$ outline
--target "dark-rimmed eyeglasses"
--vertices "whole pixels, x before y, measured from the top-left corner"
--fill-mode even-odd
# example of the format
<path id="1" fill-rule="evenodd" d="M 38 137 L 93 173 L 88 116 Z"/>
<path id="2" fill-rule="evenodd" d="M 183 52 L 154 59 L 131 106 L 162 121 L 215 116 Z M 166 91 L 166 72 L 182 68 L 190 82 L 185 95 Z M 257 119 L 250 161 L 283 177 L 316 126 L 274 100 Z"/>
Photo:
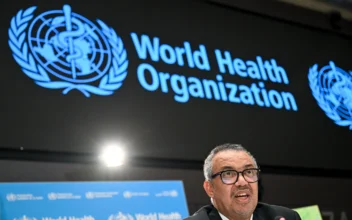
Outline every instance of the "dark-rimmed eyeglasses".
<path id="1" fill-rule="evenodd" d="M 243 178 L 249 183 L 253 183 L 258 181 L 259 180 L 259 176 L 260 170 L 259 168 L 248 168 L 250 169 L 246 169 L 241 172 L 234 170 L 225 170 L 214 174 L 210 177 L 213 179 L 218 176 L 220 176 L 223 183 L 229 185 L 234 184 L 238 181 L 239 175 L 240 174 L 242 174 Z"/>

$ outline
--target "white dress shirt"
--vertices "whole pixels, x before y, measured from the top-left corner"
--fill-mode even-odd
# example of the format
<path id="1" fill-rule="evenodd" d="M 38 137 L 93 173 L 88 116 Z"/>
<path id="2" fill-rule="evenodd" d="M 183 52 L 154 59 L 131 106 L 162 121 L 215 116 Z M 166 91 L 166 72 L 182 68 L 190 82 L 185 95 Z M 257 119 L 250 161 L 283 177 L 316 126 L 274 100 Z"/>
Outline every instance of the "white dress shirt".
<path id="1" fill-rule="evenodd" d="M 219 212 L 219 214 L 222 220 L 230 220 L 228 218 Z M 253 215 L 252 213 L 250 220 L 253 220 Z"/>

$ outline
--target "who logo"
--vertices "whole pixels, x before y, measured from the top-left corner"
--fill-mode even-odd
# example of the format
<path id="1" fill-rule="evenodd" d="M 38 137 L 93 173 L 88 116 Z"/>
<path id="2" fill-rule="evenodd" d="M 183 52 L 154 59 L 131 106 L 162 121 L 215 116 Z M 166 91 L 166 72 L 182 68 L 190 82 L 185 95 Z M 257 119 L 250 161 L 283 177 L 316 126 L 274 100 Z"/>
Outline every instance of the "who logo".
<path id="1" fill-rule="evenodd" d="M 17 218 L 12 219 L 14 220 L 37 220 L 37 218 L 28 217 L 25 215 L 24 216 Z"/>
<path id="2" fill-rule="evenodd" d="M 69 5 L 64 5 L 62 10 L 53 10 L 44 12 L 34 17 L 34 13 L 37 7 L 34 6 L 24 10 L 20 10 L 12 19 L 8 32 L 9 36 L 9 45 L 12 51 L 15 60 L 22 69 L 22 71 L 38 85 L 48 89 L 60 89 L 64 95 L 73 90 L 78 90 L 88 97 L 92 94 L 105 96 L 113 94 L 115 90 L 119 89 L 127 75 L 127 69 L 128 65 L 127 54 L 121 39 L 112 28 L 108 26 L 102 21 L 97 19 L 95 24 L 79 14 L 74 13 Z"/>
<path id="3" fill-rule="evenodd" d="M 311 89 L 313 97 L 315 98 L 317 102 L 320 107 L 330 119 L 334 121 L 336 125 L 343 126 L 349 126 L 349 129 L 352 130 L 352 70 L 349 73 L 340 68 L 336 66 L 334 62 L 330 61 L 329 64 L 318 69 L 318 65 L 316 64 L 309 69 L 308 80 L 309 78 L 309 85 Z"/>

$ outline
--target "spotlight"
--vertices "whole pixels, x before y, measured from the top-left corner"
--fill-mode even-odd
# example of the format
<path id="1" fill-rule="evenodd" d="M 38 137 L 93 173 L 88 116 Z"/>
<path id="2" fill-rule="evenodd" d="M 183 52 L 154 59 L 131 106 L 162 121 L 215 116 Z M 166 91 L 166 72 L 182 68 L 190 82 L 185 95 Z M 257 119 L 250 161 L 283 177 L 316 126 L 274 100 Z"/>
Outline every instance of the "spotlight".
<path id="1" fill-rule="evenodd" d="M 101 161 L 108 167 L 115 167 L 123 165 L 125 161 L 125 153 L 123 149 L 120 146 L 116 145 L 110 145 L 105 147 L 100 157 Z"/>

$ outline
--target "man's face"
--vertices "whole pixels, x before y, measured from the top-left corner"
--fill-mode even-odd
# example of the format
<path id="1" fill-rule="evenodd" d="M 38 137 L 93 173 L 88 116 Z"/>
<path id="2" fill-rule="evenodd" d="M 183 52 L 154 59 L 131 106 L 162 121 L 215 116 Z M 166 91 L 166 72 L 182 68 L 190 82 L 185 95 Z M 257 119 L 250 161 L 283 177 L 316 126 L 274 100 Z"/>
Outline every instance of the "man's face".
<path id="1" fill-rule="evenodd" d="M 211 182 L 207 181 L 204 182 L 204 187 L 208 195 L 213 199 L 213 203 L 219 212 L 223 214 L 229 218 L 234 217 L 250 218 L 258 202 L 258 183 L 249 183 L 243 178 L 242 174 L 240 174 L 236 183 L 231 185 L 227 185 L 222 182 L 220 176 L 215 177 Z M 242 171 L 248 168 L 256 168 L 253 159 L 245 152 L 232 150 L 228 150 L 217 153 L 214 157 L 212 162 L 213 164 L 213 174 L 217 173 L 224 170 L 231 170 Z"/>

